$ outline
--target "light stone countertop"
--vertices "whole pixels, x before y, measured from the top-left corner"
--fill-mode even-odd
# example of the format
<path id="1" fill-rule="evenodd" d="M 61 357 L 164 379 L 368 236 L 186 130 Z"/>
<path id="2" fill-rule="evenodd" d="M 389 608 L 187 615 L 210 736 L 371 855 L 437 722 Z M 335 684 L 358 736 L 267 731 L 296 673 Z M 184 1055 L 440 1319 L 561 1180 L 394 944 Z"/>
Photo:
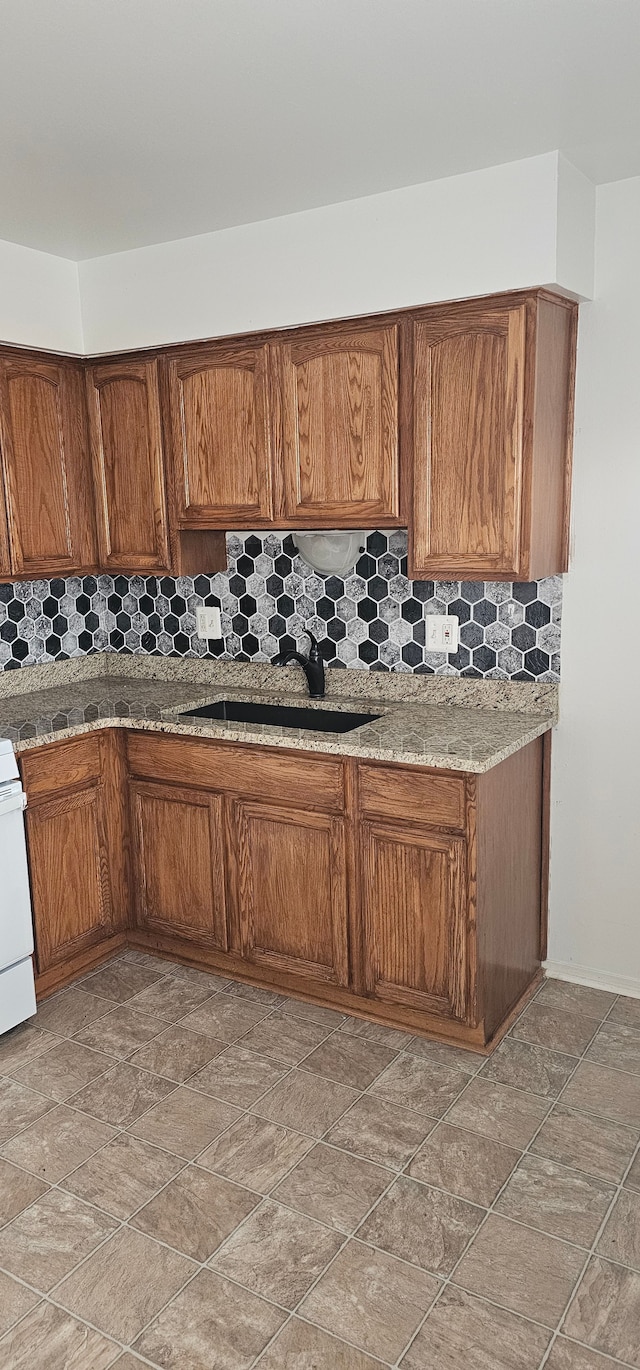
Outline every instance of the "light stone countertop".
<path id="1" fill-rule="evenodd" d="M 242 663 L 134 657 L 102 653 L 44 667 L 29 667 L 0 676 L 0 736 L 11 738 L 18 752 L 108 726 L 123 727 L 401 763 L 477 773 L 485 772 L 552 727 L 557 717 L 557 686 L 445 677 L 342 671 L 327 671 L 327 697 L 320 702 L 307 699 L 303 672 Z M 375 713 L 380 717 L 347 734 L 334 734 L 274 725 L 180 718 L 181 711 L 225 698 Z"/>

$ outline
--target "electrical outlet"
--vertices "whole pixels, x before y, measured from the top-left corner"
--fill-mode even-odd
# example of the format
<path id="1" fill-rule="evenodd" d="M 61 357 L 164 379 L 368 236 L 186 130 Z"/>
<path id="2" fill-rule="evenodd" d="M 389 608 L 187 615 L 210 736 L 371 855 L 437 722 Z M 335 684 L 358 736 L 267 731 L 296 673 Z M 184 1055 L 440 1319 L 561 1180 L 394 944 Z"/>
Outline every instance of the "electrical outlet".
<path id="1" fill-rule="evenodd" d="M 426 647 L 430 652 L 454 653 L 458 650 L 459 642 L 459 618 L 455 615 L 426 615 Z"/>
<path id="2" fill-rule="evenodd" d="M 222 637 L 221 626 L 220 607 L 200 606 L 196 608 L 196 625 L 198 638 L 206 640 L 219 639 Z"/>

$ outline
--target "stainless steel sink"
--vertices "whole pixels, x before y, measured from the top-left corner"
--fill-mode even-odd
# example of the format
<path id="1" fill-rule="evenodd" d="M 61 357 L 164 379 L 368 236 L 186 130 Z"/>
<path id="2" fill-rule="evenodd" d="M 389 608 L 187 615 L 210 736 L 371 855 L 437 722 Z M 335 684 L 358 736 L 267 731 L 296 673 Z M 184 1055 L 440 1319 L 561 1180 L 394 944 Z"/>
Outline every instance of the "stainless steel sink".
<path id="1" fill-rule="evenodd" d="M 189 718 L 219 719 L 224 721 L 269 724 L 290 728 L 299 728 L 325 732 L 346 733 L 356 729 L 377 718 L 380 714 L 348 712 L 330 709 L 264 704 L 247 701 L 231 700 L 221 700 L 213 703 L 182 712 L 180 717 Z"/>

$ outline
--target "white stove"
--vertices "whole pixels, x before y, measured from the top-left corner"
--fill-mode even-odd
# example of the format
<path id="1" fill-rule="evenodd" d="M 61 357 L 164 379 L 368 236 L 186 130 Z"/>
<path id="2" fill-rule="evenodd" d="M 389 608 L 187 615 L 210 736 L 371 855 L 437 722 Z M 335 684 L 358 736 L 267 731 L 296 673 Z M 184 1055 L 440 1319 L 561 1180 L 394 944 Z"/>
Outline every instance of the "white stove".
<path id="1" fill-rule="evenodd" d="M 36 1013 L 36 1005 L 32 959 L 33 934 L 24 824 L 25 795 L 22 789 L 14 750 L 10 741 L 0 738 L 0 1035 Z"/>

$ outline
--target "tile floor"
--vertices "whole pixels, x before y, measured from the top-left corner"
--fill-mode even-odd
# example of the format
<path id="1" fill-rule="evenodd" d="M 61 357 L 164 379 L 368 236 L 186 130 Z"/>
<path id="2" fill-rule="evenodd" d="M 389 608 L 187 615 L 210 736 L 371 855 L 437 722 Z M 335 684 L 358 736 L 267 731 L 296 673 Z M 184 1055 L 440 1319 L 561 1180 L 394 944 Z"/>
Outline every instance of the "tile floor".
<path id="1" fill-rule="evenodd" d="M 130 951 L 44 1003 L 33 1021 L 0 1039 L 0 1365 L 3 1370 L 249 1370 L 373 1370 L 379 1366 L 414 1370 L 586 1370 L 640 1367 L 640 1002 L 548 980 L 490 1058 L 484 1058 Z"/>

